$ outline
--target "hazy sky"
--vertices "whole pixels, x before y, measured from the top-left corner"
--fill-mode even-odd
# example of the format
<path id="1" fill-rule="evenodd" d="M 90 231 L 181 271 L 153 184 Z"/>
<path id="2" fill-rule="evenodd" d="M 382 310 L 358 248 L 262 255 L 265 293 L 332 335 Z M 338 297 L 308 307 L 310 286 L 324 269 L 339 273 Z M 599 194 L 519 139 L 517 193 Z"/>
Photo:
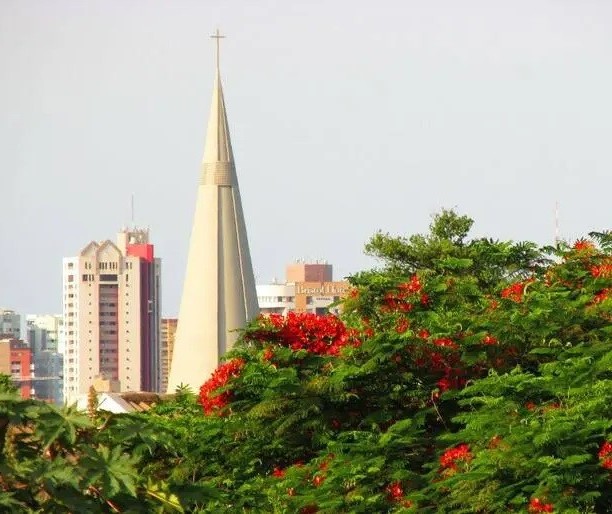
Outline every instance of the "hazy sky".
<path id="1" fill-rule="evenodd" d="M 570 237 L 612 226 L 612 29 L 612 2 L 605 0 L 399 0 L 219 1 L 118 0 L 114 1 L 0 0 L 0 194 L 3 216 L 0 225 L 0 305 L 26 313 L 61 312 L 61 257 L 75 255 L 89 240 L 114 239 L 117 230 L 130 222 L 130 195 L 135 194 L 136 223 L 150 228 L 157 255 L 163 259 L 163 313 L 174 316 L 178 310 L 213 80 L 214 50 L 209 36 L 218 25 L 227 36 L 222 45 L 222 74 L 239 180 L 257 282 L 283 277 L 285 264 L 298 257 L 328 259 L 338 278 L 372 265 L 361 249 L 378 228 L 398 235 L 426 231 L 432 213 L 450 206 L 475 218 L 475 234 L 548 243 L 554 237 L 554 204 L 559 200 L 561 234 Z"/>

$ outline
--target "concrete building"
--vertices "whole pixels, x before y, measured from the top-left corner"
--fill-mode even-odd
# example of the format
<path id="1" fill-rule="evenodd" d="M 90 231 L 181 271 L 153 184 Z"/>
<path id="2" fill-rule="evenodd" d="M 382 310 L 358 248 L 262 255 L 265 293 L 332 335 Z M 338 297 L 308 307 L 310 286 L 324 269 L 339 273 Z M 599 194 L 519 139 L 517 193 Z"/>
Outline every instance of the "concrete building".
<path id="1" fill-rule="evenodd" d="M 338 313 L 340 308 L 332 306 L 348 293 L 350 286 L 347 281 L 333 281 L 333 266 L 324 262 L 309 263 L 300 261 L 288 265 L 286 269 L 286 279 L 284 283 L 275 282 L 271 284 L 265 284 L 257 285 L 257 294 L 260 311 L 264 314 L 276 313 L 284 315 L 291 311 L 300 312 L 311 312 L 317 314 L 324 314 L 328 312 Z"/>
<path id="2" fill-rule="evenodd" d="M 209 122 L 199 183 L 177 330 L 167 391 L 174 391 L 181 383 L 196 391 L 217 367 L 220 357 L 231 348 L 237 337 L 236 329 L 244 327 L 247 322 L 258 314 L 256 291 L 229 130 L 219 69 L 218 50 L 219 37 L 217 33 L 217 63 Z"/>
<path id="3" fill-rule="evenodd" d="M 21 340 L 14 338 L 2 338 L 0 341 L 0 373 L 10 375 L 13 381 L 19 390 L 21 398 L 28 399 L 34 396 L 35 392 L 32 386 L 32 379 L 34 375 L 34 369 L 32 361 L 32 352 L 28 344 Z"/>
<path id="4" fill-rule="evenodd" d="M 65 342 L 64 365 L 64 399 L 71 404 L 79 394 L 85 394 L 97 376 L 118 381 L 122 391 L 158 391 L 161 384 L 161 353 L 159 333 L 161 302 L 161 260 L 154 257 L 154 246 L 150 244 L 148 230 L 124 229 L 118 235 L 116 244 L 109 240 L 98 242 L 92 241 L 75 257 L 65 258 L 63 262 L 63 309 Z"/>
<path id="5" fill-rule="evenodd" d="M 178 320 L 177 318 L 162 318 L 161 323 L 160 338 L 161 336 L 161 391 L 166 391 L 168 386 L 168 378 L 173 355 L 175 336 Z"/>
<path id="6" fill-rule="evenodd" d="M 64 345 L 63 320 L 63 315 L 31 315 L 26 315 L 26 331 L 27 339 L 34 353 L 45 350 L 53 352 L 62 352 Z"/>
<path id="7" fill-rule="evenodd" d="M 26 331 L 28 344 L 31 349 L 34 368 L 36 372 L 32 382 L 36 398 L 40 400 L 58 404 L 63 404 L 63 346 L 63 317 L 59 315 L 26 315 Z"/>
<path id="8" fill-rule="evenodd" d="M 10 338 L 21 339 L 21 315 L 10 309 L 0 309 L 0 336 Z"/>

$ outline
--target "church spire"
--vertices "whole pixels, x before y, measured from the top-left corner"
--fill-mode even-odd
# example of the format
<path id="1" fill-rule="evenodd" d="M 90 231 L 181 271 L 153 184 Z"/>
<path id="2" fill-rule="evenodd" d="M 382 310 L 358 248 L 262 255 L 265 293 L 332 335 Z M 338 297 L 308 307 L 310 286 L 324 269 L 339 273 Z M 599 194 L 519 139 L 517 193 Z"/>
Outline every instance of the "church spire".
<path id="1" fill-rule="evenodd" d="M 212 101 L 209 120 L 203 162 L 210 164 L 220 162 L 233 163 L 233 156 L 224 100 L 220 72 L 220 40 L 226 36 L 220 35 L 218 28 L 216 33 L 210 37 L 216 40 L 216 69 Z"/>
<path id="2" fill-rule="evenodd" d="M 210 115 L 194 216 L 173 355 L 167 390 L 172 393 L 181 384 L 190 386 L 195 393 L 217 367 L 220 357 L 232 347 L 238 335 L 237 330 L 245 327 L 259 312 L 248 242 L 229 131 L 219 69 L 219 42 L 222 37 L 217 30 L 215 35 L 217 60 Z"/>

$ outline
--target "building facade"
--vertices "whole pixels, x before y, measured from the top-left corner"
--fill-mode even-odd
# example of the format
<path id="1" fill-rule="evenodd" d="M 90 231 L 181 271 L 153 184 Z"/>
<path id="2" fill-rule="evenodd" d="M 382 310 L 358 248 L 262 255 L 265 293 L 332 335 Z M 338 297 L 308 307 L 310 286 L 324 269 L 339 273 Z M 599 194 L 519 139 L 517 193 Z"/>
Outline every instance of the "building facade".
<path id="1" fill-rule="evenodd" d="M 27 339 L 34 353 L 45 350 L 53 352 L 62 352 L 64 344 L 63 337 L 63 315 L 35 315 L 31 314 L 26 316 L 26 333 Z"/>
<path id="2" fill-rule="evenodd" d="M 0 335 L 1 337 L 21 339 L 21 315 L 10 309 L 0 309 Z"/>
<path id="3" fill-rule="evenodd" d="M 178 322 L 178 318 L 162 318 L 161 323 L 160 335 L 161 339 L 161 391 L 167 391 L 168 385 L 168 378 L 171 365 L 174 347 L 175 335 Z"/>
<path id="4" fill-rule="evenodd" d="M 63 308 L 65 347 L 64 358 L 64 398 L 69 404 L 80 394 L 86 393 L 96 377 L 118 381 L 122 391 L 158 391 L 161 384 L 161 351 L 159 334 L 161 302 L 161 260 L 154 257 L 154 246 L 150 244 L 148 230 L 124 229 L 118 235 L 116 244 L 109 240 L 98 242 L 92 241 L 75 257 L 65 258 L 63 262 Z"/>
<path id="5" fill-rule="evenodd" d="M 310 312 L 321 315 L 329 312 L 338 314 L 340 306 L 334 305 L 347 295 L 350 288 L 348 281 L 333 281 L 333 265 L 323 262 L 309 263 L 302 261 L 287 265 L 286 271 L 286 281 L 282 283 L 262 284 L 257 286 L 257 295 L 261 313 L 266 314 L 276 313 L 285 315 L 289 312 Z"/>
<path id="6" fill-rule="evenodd" d="M 35 391 L 32 384 L 32 380 L 34 375 L 34 368 L 32 360 L 32 351 L 28 344 L 21 340 L 13 338 L 2 338 L 0 341 L 0 373 L 6 374 L 11 376 L 14 383 L 18 388 L 21 398 L 28 399 L 35 395 Z"/>

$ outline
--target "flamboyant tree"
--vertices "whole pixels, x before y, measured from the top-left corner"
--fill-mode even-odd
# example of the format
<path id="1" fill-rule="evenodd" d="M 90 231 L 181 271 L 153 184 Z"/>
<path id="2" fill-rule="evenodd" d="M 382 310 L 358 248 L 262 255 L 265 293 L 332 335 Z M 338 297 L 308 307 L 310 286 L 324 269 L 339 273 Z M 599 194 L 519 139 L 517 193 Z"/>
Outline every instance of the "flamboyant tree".
<path id="1" fill-rule="evenodd" d="M 434 219 L 429 234 L 400 238 L 377 233 L 366 250 L 381 260 L 381 268 L 356 274 L 341 317 L 296 314 L 260 318 L 244 331 L 237 346 L 195 395 L 184 390 L 148 413 L 125 416 L 98 415 L 92 420 L 72 414 L 49 414 L 36 402 L 3 404 L 0 421 L 4 441 L 0 501 L 11 507 L 73 512 L 81 499 L 87 511 L 146 512 L 150 511 L 229 512 L 364 512 L 612 512 L 612 236 L 602 233 L 568 246 L 540 249 L 536 245 L 468 238 L 472 220 L 446 210 Z M 73 467 L 65 479 L 60 473 L 69 463 Z"/>

